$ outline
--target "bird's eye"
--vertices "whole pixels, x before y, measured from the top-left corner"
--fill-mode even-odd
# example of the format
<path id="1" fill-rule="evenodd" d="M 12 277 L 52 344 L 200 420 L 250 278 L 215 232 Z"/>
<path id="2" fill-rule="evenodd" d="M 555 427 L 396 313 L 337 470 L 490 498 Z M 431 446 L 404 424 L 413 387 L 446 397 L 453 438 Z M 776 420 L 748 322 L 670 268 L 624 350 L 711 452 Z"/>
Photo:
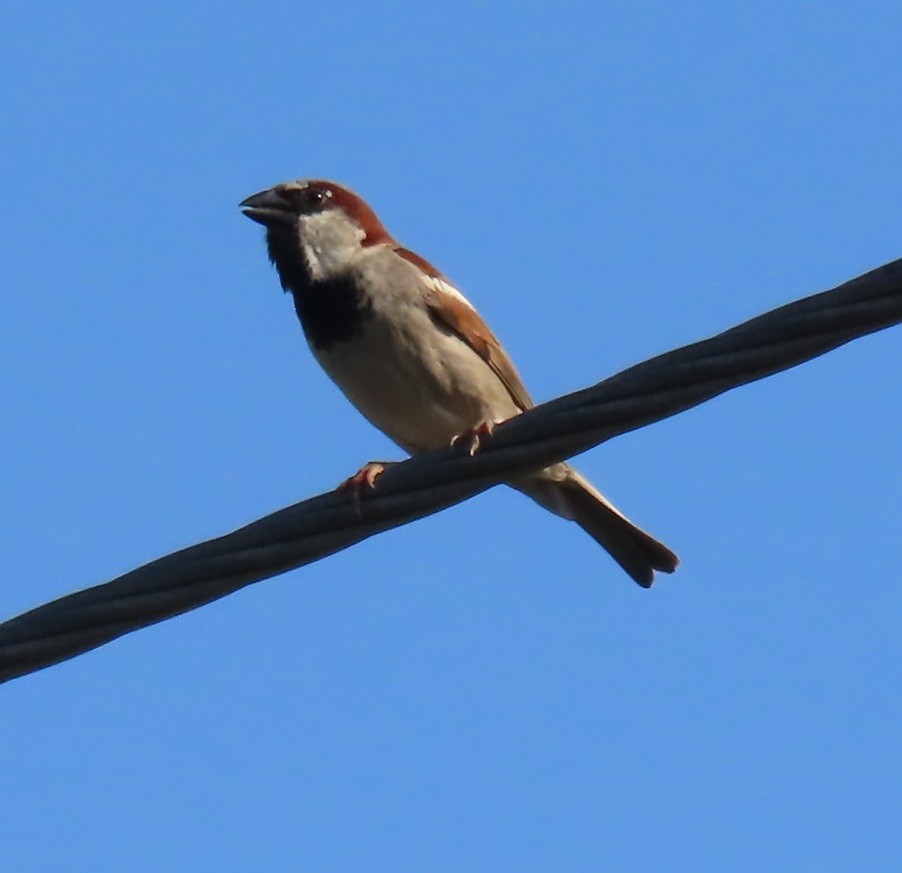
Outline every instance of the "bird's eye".
<path id="1" fill-rule="evenodd" d="M 304 199 L 306 208 L 311 211 L 317 211 L 323 208 L 328 202 L 332 196 L 332 191 L 324 188 L 315 188 L 311 187 L 306 189 Z"/>

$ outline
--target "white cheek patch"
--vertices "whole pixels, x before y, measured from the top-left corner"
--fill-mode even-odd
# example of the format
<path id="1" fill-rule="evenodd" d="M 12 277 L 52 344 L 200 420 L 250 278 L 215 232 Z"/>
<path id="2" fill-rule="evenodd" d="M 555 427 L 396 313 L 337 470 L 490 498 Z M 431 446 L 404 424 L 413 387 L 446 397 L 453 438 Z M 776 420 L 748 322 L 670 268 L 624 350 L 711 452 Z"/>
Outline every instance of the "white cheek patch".
<path id="1" fill-rule="evenodd" d="M 365 235 L 362 229 L 337 210 L 327 210 L 317 214 L 301 216 L 299 220 L 300 240 L 313 280 L 327 280 L 346 269 L 349 261 L 360 250 L 360 245 Z"/>
<path id="2" fill-rule="evenodd" d="M 306 239 L 302 237 L 302 246 L 306 263 L 309 267 L 312 279 L 316 281 L 320 281 L 325 279 L 327 275 L 326 265 L 323 263 L 322 252 L 321 248 L 312 246 Z"/>

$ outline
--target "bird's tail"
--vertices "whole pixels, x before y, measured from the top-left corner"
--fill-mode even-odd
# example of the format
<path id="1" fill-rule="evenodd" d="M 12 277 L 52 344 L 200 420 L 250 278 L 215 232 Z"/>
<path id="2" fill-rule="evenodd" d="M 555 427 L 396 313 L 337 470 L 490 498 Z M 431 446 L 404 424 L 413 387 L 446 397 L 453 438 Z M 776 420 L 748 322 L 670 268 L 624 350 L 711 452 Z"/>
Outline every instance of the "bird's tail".
<path id="1" fill-rule="evenodd" d="M 671 574 L 679 564 L 679 558 L 664 545 L 629 520 L 583 477 L 569 465 L 557 464 L 531 477 L 518 480 L 510 484 L 553 513 L 576 522 L 611 555 L 618 564 L 642 587 L 651 587 L 656 570 Z"/>

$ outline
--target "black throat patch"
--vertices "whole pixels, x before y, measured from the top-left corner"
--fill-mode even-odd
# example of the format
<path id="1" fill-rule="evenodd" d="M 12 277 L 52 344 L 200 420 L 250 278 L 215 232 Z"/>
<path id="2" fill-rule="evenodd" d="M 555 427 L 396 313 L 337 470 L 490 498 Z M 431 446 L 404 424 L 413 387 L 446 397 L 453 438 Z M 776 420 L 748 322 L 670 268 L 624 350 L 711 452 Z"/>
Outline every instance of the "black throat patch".
<path id="1" fill-rule="evenodd" d="M 357 279 L 351 274 L 327 280 L 313 280 L 301 246 L 292 230 L 271 227 L 267 235 L 267 244 L 270 259 L 277 269 L 283 289 L 292 294 L 296 311 L 307 340 L 316 351 L 326 351 L 338 342 L 347 342 L 362 332 L 364 322 L 372 317 L 372 303 L 363 292 Z"/>

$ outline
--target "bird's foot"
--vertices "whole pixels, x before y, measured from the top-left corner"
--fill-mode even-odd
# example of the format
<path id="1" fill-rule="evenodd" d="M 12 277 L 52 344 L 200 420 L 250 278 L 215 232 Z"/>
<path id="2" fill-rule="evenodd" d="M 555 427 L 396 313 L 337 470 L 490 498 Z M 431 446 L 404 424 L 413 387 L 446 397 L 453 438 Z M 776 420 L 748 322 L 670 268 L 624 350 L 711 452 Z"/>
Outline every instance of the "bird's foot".
<path id="1" fill-rule="evenodd" d="M 351 498 L 356 513 L 359 517 L 363 516 L 361 496 L 366 491 L 375 489 L 376 479 L 390 466 L 397 462 L 382 462 L 370 461 L 349 478 L 340 483 L 336 489 L 338 493 L 348 494 Z"/>
<path id="2" fill-rule="evenodd" d="M 374 489 L 376 478 L 395 462 L 384 462 L 370 461 L 362 467 L 353 475 L 340 483 L 336 489 L 339 492 L 349 492 L 358 496 L 364 488 Z"/>
<path id="3" fill-rule="evenodd" d="M 461 444 L 469 444 L 469 448 L 468 452 L 471 457 L 477 453 L 486 439 L 491 436 L 496 426 L 497 422 L 488 420 L 481 423 L 475 427 L 453 437 L 450 444 L 453 446 Z"/>

